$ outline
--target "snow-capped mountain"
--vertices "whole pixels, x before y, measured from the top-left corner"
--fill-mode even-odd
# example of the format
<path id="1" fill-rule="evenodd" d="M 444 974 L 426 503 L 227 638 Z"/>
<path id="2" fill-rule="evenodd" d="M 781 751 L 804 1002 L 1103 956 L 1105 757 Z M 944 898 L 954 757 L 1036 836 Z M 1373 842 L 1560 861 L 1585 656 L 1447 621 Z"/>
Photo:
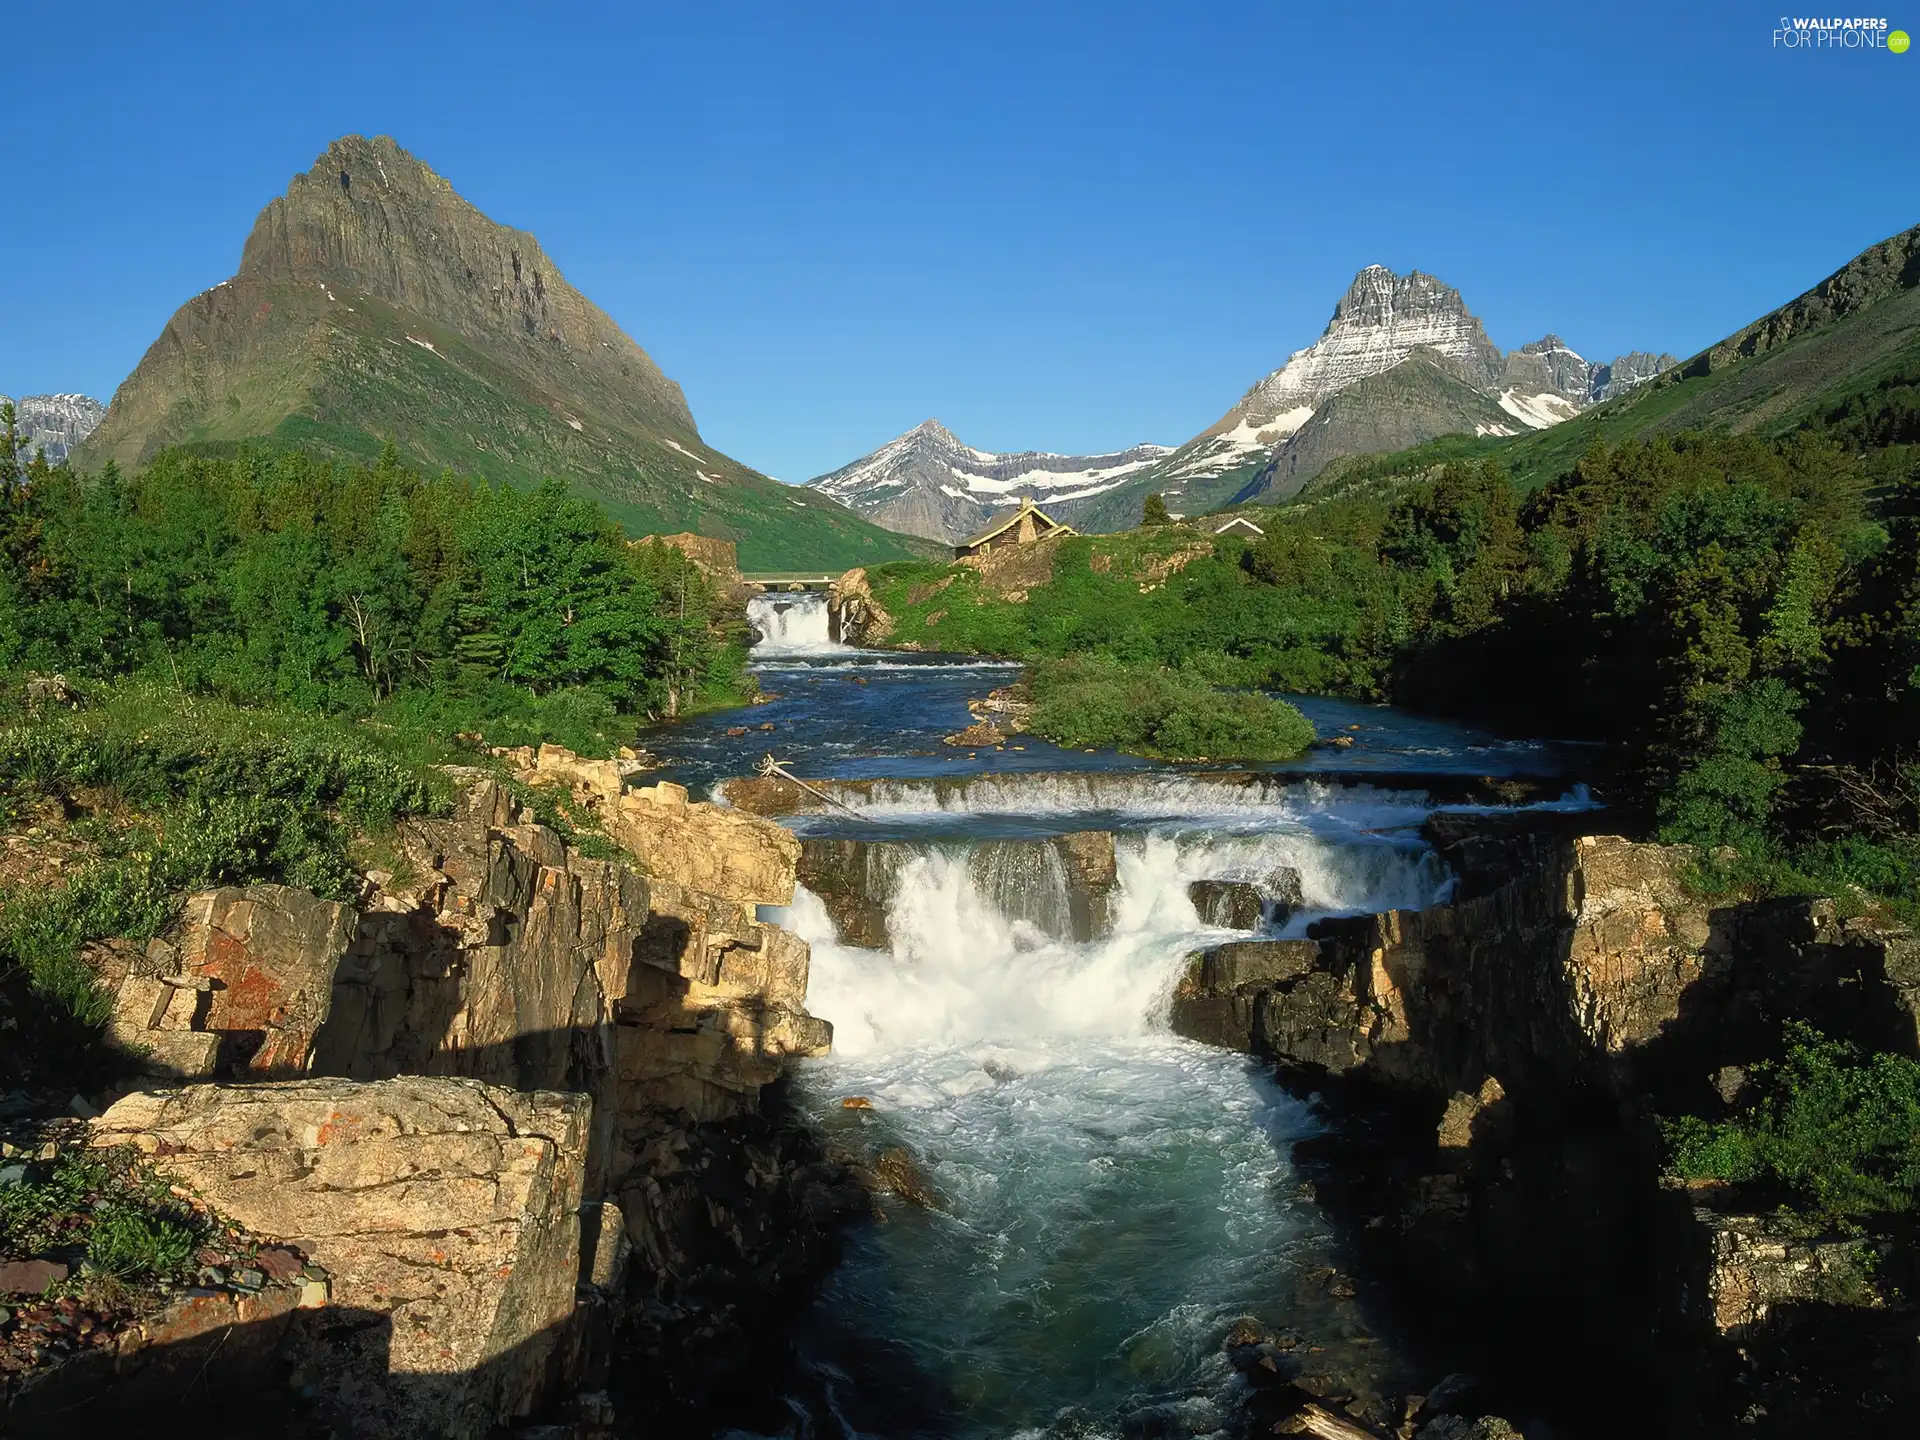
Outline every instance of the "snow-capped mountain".
<path id="1" fill-rule="evenodd" d="M 1490 387 L 1500 373 L 1501 355 L 1455 289 L 1419 271 L 1401 277 L 1382 265 L 1362 268 L 1336 305 L 1328 326 L 1315 344 L 1294 352 L 1282 366 L 1254 385 L 1222 419 L 1180 449 L 1166 467 L 1163 493 L 1176 511 L 1193 485 L 1240 470 L 1301 429 L 1323 402 L 1359 381 L 1398 365 L 1417 349 L 1428 349 L 1460 371 L 1463 379 Z"/>
<path id="2" fill-rule="evenodd" d="M 1090 499 L 1117 488 L 1170 453 L 1169 447 L 1143 443 L 1117 453 L 1094 456 L 1068 456 L 1044 452 L 994 453 L 968 447 L 936 420 L 931 419 L 851 464 L 805 482 L 876 523 L 899 532 L 955 543 L 980 530 L 991 516 L 1024 498 L 1031 498 L 1068 524 Z"/>
<path id="3" fill-rule="evenodd" d="M 1043 504 L 1054 517 L 1085 531 L 1122 530 L 1139 522 L 1144 496 L 1158 491 L 1174 514 L 1200 514 L 1232 501 L 1286 499 L 1335 458 L 1404 448 L 1444 434 L 1509 435 L 1558 424 L 1592 404 L 1615 397 L 1677 362 L 1672 356 L 1633 352 L 1608 363 L 1589 362 L 1553 333 L 1507 354 L 1494 345 L 1457 290 L 1431 275 L 1370 265 L 1355 275 L 1320 338 L 1250 388 L 1219 421 L 1172 451 L 1148 444 L 1106 456 L 995 455 L 969 449 L 933 420 L 845 468 L 808 482 L 887 528 L 932 538 L 955 540 L 975 531 L 989 515 L 1026 495 Z"/>
<path id="4" fill-rule="evenodd" d="M 1676 363 L 1673 357 L 1633 353 L 1610 364 L 1591 364 L 1552 333 L 1503 357 L 1456 289 L 1419 270 L 1400 276 L 1382 265 L 1363 268 L 1337 303 L 1323 336 L 1252 387 L 1221 420 L 1175 452 L 1151 477 L 1174 511 L 1197 512 L 1225 502 L 1334 396 L 1406 362 L 1416 352 L 1466 390 L 1487 398 L 1505 415 L 1487 413 L 1470 427 L 1475 434 L 1503 434 L 1547 427 Z M 1316 434 L 1313 466 L 1285 466 L 1295 489 L 1344 447 Z M 1478 407 L 1465 394 L 1436 409 L 1433 423 L 1456 426 Z M 1405 435 L 1422 429 L 1417 418 L 1400 414 L 1390 427 L 1358 426 L 1362 433 Z M 1353 430 L 1355 416 L 1348 414 L 1342 428 Z M 1432 393 L 1431 375 L 1420 388 Z"/>
<path id="5" fill-rule="evenodd" d="M 49 463 L 59 464 L 71 450 L 96 429 L 106 415 L 107 406 L 81 393 L 23 396 L 14 403 L 22 459 L 30 458 L 36 449 L 43 450 Z M 9 398 L 0 394 L 0 405 Z"/>

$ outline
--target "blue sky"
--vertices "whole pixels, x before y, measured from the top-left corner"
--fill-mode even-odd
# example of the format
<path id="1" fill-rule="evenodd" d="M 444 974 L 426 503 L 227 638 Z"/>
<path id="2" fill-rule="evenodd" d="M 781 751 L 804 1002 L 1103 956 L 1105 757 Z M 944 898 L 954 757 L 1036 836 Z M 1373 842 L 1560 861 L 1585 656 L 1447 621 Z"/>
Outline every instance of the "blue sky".
<path id="1" fill-rule="evenodd" d="M 1784 53 L 1772 48 L 1777 5 L 1053 4 L 408 4 L 60 4 L 11 0 L 7 89 L 0 96 L 12 194 L 0 240 L 0 390 L 112 392 L 181 301 L 232 274 L 253 216 L 339 133 L 390 133 L 493 218 L 535 232 L 563 270 L 680 380 L 709 443 L 792 481 L 839 465 L 933 414 L 976 447 L 1080 452 L 1187 439 L 1321 328 L 1352 273 L 1369 262 L 1428 270 L 1457 286 L 1503 348 L 1555 331 L 1591 359 L 1639 347 L 1689 353 L 1809 286 L 1865 246 L 1920 221 L 1912 146 L 1920 104 L 1920 54 Z M 1920 36 L 1919 0 L 1889 19 Z"/>

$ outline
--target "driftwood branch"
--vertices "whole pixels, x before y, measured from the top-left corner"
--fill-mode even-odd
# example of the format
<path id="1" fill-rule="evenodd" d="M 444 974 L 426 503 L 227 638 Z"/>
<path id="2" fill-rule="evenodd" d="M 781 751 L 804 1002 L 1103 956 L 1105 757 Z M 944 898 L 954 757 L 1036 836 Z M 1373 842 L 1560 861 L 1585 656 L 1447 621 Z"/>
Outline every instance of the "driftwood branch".
<path id="1" fill-rule="evenodd" d="M 1372 1431 L 1345 1420 L 1316 1404 L 1309 1404 L 1293 1418 L 1297 1433 L 1311 1434 L 1322 1440 L 1378 1440 L 1378 1436 Z"/>
<path id="2" fill-rule="evenodd" d="M 813 785 L 792 774 L 783 762 L 777 761 L 770 753 L 764 756 L 759 772 L 763 778 L 777 777 L 789 781 L 820 800 L 857 818 L 864 819 L 859 811 Z"/>

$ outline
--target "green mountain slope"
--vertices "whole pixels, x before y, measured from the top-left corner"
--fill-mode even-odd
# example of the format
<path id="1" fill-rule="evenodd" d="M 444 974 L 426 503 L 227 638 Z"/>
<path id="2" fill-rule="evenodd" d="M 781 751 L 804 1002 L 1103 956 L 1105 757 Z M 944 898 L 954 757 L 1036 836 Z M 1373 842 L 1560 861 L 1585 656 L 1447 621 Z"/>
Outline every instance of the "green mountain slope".
<path id="1" fill-rule="evenodd" d="M 1357 382 L 1326 400 L 1303 427 L 1291 436 L 1232 499 L 1235 504 L 1274 504 L 1298 493 L 1334 461 L 1344 457 L 1399 450 L 1445 434 L 1507 435 L 1517 422 L 1496 400 L 1462 378 L 1444 357 L 1430 350 L 1416 350 L 1398 365 Z"/>
<path id="2" fill-rule="evenodd" d="M 875 527 L 826 497 L 779 484 L 703 443 L 679 387 L 614 322 L 565 281 L 533 236 L 494 224 L 390 139 L 339 140 L 255 221 L 237 276 L 182 305 L 114 398 L 106 419 L 74 456 L 81 466 L 138 466 L 169 445 L 222 449 L 247 440 L 286 444 L 341 457 L 368 459 L 390 438 L 408 464 L 525 486 L 558 475 L 598 501 L 632 534 L 689 530 L 735 541 L 747 569 L 838 568 L 928 553 L 926 545 Z"/>

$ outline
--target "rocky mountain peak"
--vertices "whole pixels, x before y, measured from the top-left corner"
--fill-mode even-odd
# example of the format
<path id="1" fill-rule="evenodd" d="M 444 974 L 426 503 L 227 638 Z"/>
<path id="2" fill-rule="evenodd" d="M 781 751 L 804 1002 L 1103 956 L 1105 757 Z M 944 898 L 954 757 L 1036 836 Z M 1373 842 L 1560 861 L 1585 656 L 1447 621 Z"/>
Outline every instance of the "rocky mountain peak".
<path id="1" fill-rule="evenodd" d="M 1252 423 L 1264 433 L 1276 428 L 1288 434 L 1321 402 L 1361 379 L 1397 365 L 1418 347 L 1432 349 L 1474 383 L 1489 383 L 1498 373 L 1501 357 L 1456 289 L 1419 270 L 1401 275 L 1379 264 L 1362 269 L 1336 304 L 1329 324 L 1316 344 L 1293 354 L 1286 364 L 1255 386 L 1221 425 Z"/>
<path id="2" fill-rule="evenodd" d="M 909 432 L 907 438 L 920 438 L 938 443 L 948 447 L 961 448 L 960 443 L 957 438 L 935 418 L 928 418 Z"/>
<path id="3" fill-rule="evenodd" d="M 1556 333 L 1550 332 L 1540 340 L 1522 345 L 1516 353 L 1546 355 L 1565 354 L 1576 359 L 1582 358 L 1575 352 Z"/>
<path id="4" fill-rule="evenodd" d="M 15 401 L 16 423 L 23 460 L 37 451 L 42 452 L 49 463 L 57 465 L 67 458 L 69 452 L 96 429 L 106 416 L 107 407 L 91 397 L 75 393 L 24 396 Z M 9 397 L 0 394 L 0 404 L 7 404 Z"/>
<path id="5" fill-rule="evenodd" d="M 682 392 L 616 324 L 567 282 L 533 235 L 494 223 L 454 191 L 450 183 L 387 137 L 346 136 L 332 142 L 308 171 L 293 178 L 286 193 L 265 206 L 246 241 L 236 281 L 315 287 L 327 296 L 366 295 L 439 323 L 471 339 L 513 345 L 542 369 L 558 365 L 591 373 L 610 390 L 627 390 L 626 407 L 695 430 Z"/>
<path id="6" fill-rule="evenodd" d="M 1440 314 L 1472 321 L 1459 292 L 1431 275 L 1415 270 L 1403 276 L 1378 263 L 1361 269 L 1337 304 L 1325 335 L 1330 335 L 1345 324 L 1387 328 Z"/>

